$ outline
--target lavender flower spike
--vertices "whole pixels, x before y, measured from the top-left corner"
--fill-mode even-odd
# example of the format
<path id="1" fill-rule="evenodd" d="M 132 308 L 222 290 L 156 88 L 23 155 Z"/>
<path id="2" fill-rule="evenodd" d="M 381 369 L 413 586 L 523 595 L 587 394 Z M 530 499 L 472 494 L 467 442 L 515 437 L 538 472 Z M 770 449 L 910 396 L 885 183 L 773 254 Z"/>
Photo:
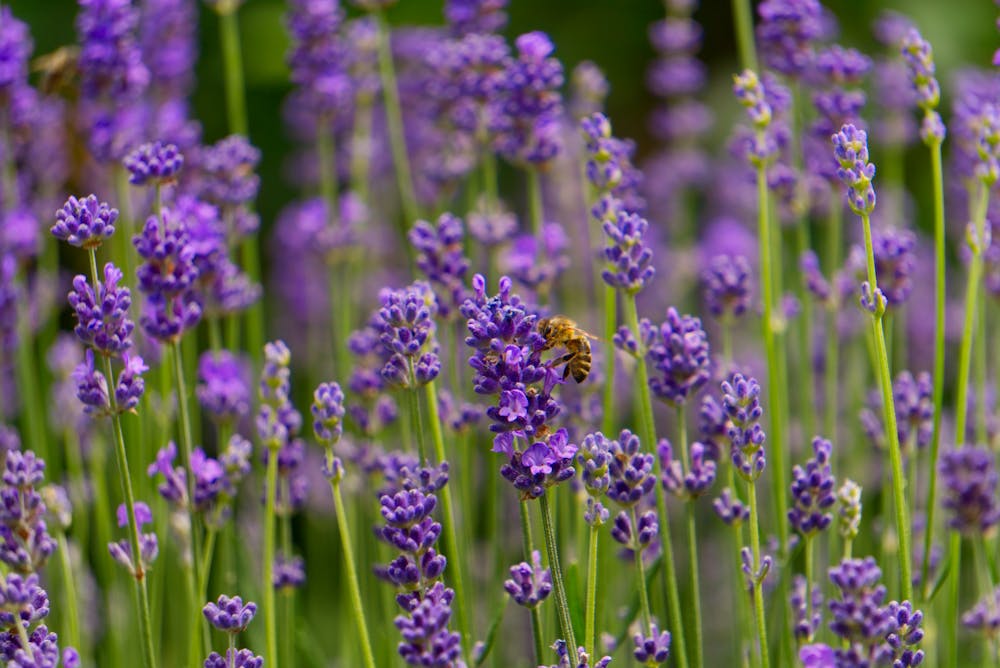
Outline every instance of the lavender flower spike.
<path id="1" fill-rule="evenodd" d="M 115 223 L 119 214 L 118 210 L 110 207 L 107 203 L 98 201 L 95 195 L 92 194 L 81 199 L 71 196 L 56 214 L 56 222 L 51 229 L 53 236 L 74 246 L 90 249 L 99 247 L 103 241 L 111 236 L 115 230 Z"/>
<path id="2" fill-rule="evenodd" d="M 875 173 L 875 166 L 869 160 L 867 137 L 866 132 L 857 128 L 852 124 L 847 124 L 831 137 L 834 148 L 835 157 L 839 163 L 838 176 L 848 189 L 848 204 L 857 215 L 868 215 L 874 210 L 876 198 L 872 183 Z"/>
<path id="3" fill-rule="evenodd" d="M 203 609 L 203 614 L 212 626 L 221 631 L 231 634 L 236 634 L 244 632 L 258 610 L 256 604 L 252 602 L 244 604 L 240 596 L 229 597 L 225 595 L 220 595 L 216 603 L 208 602 Z"/>
<path id="4" fill-rule="evenodd" d="M 532 563 L 524 562 L 515 565 L 510 568 L 510 578 L 505 581 L 503 585 L 504 589 L 514 600 L 519 605 L 529 608 L 534 608 L 547 598 L 552 590 L 551 570 L 542 568 L 540 551 L 536 550 L 532 552 Z"/>
<path id="5" fill-rule="evenodd" d="M 134 185 L 144 185 L 148 183 L 161 184 L 171 182 L 181 170 L 184 160 L 176 145 L 158 141 L 144 144 L 137 148 L 124 159 L 123 164 L 130 174 L 129 182 Z"/>

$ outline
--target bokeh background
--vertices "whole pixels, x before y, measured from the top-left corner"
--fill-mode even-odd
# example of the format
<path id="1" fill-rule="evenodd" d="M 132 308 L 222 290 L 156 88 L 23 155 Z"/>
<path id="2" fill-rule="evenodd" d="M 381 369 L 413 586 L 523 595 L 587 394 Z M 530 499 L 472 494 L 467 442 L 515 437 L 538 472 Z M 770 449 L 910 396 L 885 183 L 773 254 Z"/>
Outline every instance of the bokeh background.
<path id="1" fill-rule="evenodd" d="M 655 101 L 644 85 L 646 72 L 655 54 L 647 38 L 647 27 L 663 15 L 663 4 L 654 0 L 511 0 L 509 7 L 510 23 L 503 32 L 510 38 L 531 30 L 543 30 L 551 36 L 567 72 L 581 60 L 592 60 L 602 68 L 612 86 L 607 108 L 617 135 L 636 139 L 640 158 L 654 148 L 645 123 Z M 245 67 L 251 141 L 264 152 L 260 170 L 262 184 L 258 205 L 265 231 L 283 205 L 294 197 L 295 188 L 286 175 L 284 159 L 293 147 L 282 121 L 281 105 L 290 88 L 285 57 L 289 42 L 284 26 L 285 3 L 279 0 L 248 0 L 239 13 Z M 909 14 L 933 46 L 943 89 L 945 109 L 949 103 L 949 72 L 966 64 L 987 65 L 998 43 L 994 3 L 987 0 L 920 0 L 885 2 L 852 0 L 823 2 L 841 21 L 840 43 L 868 51 L 877 48 L 870 32 L 874 19 L 886 8 Z M 728 128 L 740 111 L 731 98 L 730 75 L 738 69 L 730 1 L 705 0 L 693 16 L 704 28 L 704 46 L 699 56 L 707 63 L 712 80 L 707 95 L 717 116 L 717 128 Z M 197 67 L 197 86 L 193 100 L 195 116 L 203 123 L 205 142 L 213 142 L 227 133 L 222 88 L 223 84 L 217 18 L 207 7 L 202 6 L 200 21 L 200 56 Z M 75 42 L 74 22 L 77 9 L 76 0 L 14 0 L 8 3 L 17 16 L 31 25 L 36 56 Z M 403 0 L 388 13 L 394 25 L 438 25 L 443 23 L 442 0 Z M 728 135 L 728 129 L 714 133 L 720 146 Z M 358 11 L 343 3 L 351 16 Z"/>

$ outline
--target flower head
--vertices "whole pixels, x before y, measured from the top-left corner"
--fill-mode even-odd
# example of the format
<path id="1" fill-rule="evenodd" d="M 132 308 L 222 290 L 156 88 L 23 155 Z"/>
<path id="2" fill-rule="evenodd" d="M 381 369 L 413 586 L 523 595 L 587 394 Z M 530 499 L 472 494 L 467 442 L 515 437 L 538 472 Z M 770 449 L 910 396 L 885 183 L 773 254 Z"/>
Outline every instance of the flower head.
<path id="1" fill-rule="evenodd" d="M 90 249 L 99 247 L 103 241 L 111 236 L 115 230 L 115 223 L 119 214 L 118 210 L 110 207 L 107 203 L 98 201 L 95 195 L 90 195 L 81 199 L 71 196 L 56 214 L 56 222 L 51 229 L 53 236 L 74 246 Z"/>
<path id="2" fill-rule="evenodd" d="M 504 589 L 514 600 L 518 604 L 524 607 L 533 608 L 540 604 L 552 592 L 551 570 L 542 568 L 540 551 L 535 550 L 532 554 L 532 563 L 522 562 L 511 567 L 509 571 L 510 577 L 503 584 Z"/>
<path id="3" fill-rule="evenodd" d="M 816 436 L 812 443 L 814 458 L 809 460 L 804 468 L 797 465 L 792 470 L 791 497 L 794 505 L 788 510 L 788 519 L 793 529 L 804 535 L 810 535 L 826 529 L 832 521 L 832 514 L 828 511 L 835 504 L 834 486 L 836 481 L 831 472 L 830 461 L 832 446 L 829 441 Z"/>
<path id="4" fill-rule="evenodd" d="M 135 185 L 146 185 L 147 183 L 162 184 L 172 182 L 183 167 L 184 159 L 177 146 L 173 144 L 158 141 L 140 145 L 124 159 L 124 165 L 130 174 L 129 182 Z"/>
<path id="5" fill-rule="evenodd" d="M 243 603 L 241 597 L 235 596 L 231 598 L 225 595 L 220 595 L 216 603 L 208 602 L 203 609 L 203 614 L 212 626 L 221 631 L 232 634 L 240 633 L 246 630 L 256 613 L 258 607 L 252 602 Z"/>
<path id="6" fill-rule="evenodd" d="M 698 318 L 680 314 L 672 307 L 667 310 L 666 320 L 656 329 L 653 341 L 648 350 L 648 355 L 652 363 L 652 370 L 656 372 L 650 379 L 650 386 L 656 396 L 672 405 L 681 405 L 698 392 L 710 378 L 710 360 L 708 340 Z"/>
<path id="7" fill-rule="evenodd" d="M 851 124 L 845 124 L 831 139 L 834 149 L 834 154 L 840 166 L 838 176 L 848 189 L 848 204 L 857 215 L 868 215 L 874 210 L 876 198 L 872 183 L 875 173 L 875 165 L 869 162 L 867 135 L 864 130 L 860 130 Z"/>
<path id="8" fill-rule="evenodd" d="M 950 512 L 948 526 L 964 534 L 973 535 L 984 532 L 1000 522 L 1000 506 L 997 502 L 996 490 L 998 478 L 992 453 L 988 449 L 970 445 L 966 445 L 943 453 L 940 459 L 939 466 L 944 495 L 942 506 Z"/>

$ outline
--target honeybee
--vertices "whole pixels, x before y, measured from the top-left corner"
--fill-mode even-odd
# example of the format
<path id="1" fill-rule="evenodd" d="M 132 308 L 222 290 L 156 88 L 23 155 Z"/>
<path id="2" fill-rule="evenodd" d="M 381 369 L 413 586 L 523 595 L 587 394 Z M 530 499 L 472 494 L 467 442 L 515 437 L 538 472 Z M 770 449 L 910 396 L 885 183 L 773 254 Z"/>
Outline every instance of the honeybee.
<path id="1" fill-rule="evenodd" d="M 566 364 L 563 376 L 565 380 L 570 374 L 577 383 L 582 383 L 587 377 L 591 368 L 591 347 L 589 339 L 597 339 L 579 327 L 575 321 L 563 316 L 554 316 L 540 320 L 537 324 L 538 331 L 545 339 L 544 350 L 561 347 L 567 351 L 564 355 L 553 362 L 555 366 Z"/>

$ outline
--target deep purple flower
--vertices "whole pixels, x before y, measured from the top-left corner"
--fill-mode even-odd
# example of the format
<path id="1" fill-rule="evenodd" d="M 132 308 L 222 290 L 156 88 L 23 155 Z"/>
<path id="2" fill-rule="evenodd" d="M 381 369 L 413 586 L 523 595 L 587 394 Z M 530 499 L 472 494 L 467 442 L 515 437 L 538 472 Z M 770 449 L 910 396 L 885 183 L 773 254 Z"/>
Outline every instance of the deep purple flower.
<path id="1" fill-rule="evenodd" d="M 113 559 L 121 564 L 134 576 L 139 571 L 145 571 L 158 555 L 158 542 L 156 533 L 140 533 L 139 541 L 140 547 L 140 563 L 138 569 L 134 563 L 130 539 L 125 539 L 107 544 L 109 551 Z M 152 523 L 152 513 L 147 504 L 141 501 L 134 503 L 134 514 L 138 530 L 141 532 L 143 525 Z M 120 504 L 116 511 L 117 523 L 120 529 L 129 525 L 128 516 L 125 504 Z"/>
<path id="2" fill-rule="evenodd" d="M 118 380 L 115 390 L 115 399 L 118 412 L 125 412 L 134 411 L 143 395 L 145 387 L 142 374 L 149 370 L 142 357 L 126 353 L 122 354 L 122 369 L 118 376 Z"/>
<path id="3" fill-rule="evenodd" d="M 972 608 L 961 615 L 961 625 L 971 630 L 977 631 L 991 638 L 995 637 L 1000 630 L 1000 586 L 982 596 Z"/>
<path id="4" fill-rule="evenodd" d="M 538 668 L 607 668 L 612 660 L 610 656 L 605 656 L 592 665 L 589 656 L 585 651 L 584 647 L 578 647 L 577 656 L 579 663 L 573 664 L 570 655 L 569 649 L 565 641 L 561 639 L 552 644 L 552 649 L 556 652 L 558 659 L 558 663 L 551 666 L 541 666 Z"/>
<path id="5" fill-rule="evenodd" d="M 809 584 L 803 575 L 797 575 L 793 577 L 792 590 L 790 596 L 790 604 L 794 618 L 793 631 L 797 642 L 810 641 L 821 625 L 823 597 L 821 588 L 814 584 L 810 593 Z"/>
<path id="6" fill-rule="evenodd" d="M 585 435 L 576 456 L 576 461 L 580 467 L 582 480 L 587 493 L 592 497 L 599 497 L 606 493 L 611 483 L 610 472 L 610 465 L 612 457 L 611 441 L 600 432 Z"/>
<path id="7" fill-rule="evenodd" d="M 763 62 L 768 67 L 786 75 L 801 76 L 811 64 L 813 57 L 813 43 L 824 35 L 822 5 L 816 0 L 767 0 L 759 5 L 757 9 L 760 19 L 756 32 Z"/>
<path id="8" fill-rule="evenodd" d="M 436 342 L 434 338 L 435 324 L 433 319 L 436 312 L 434 297 L 429 284 L 417 281 L 409 287 L 397 290 L 384 289 L 380 294 L 381 307 L 375 313 L 373 324 L 388 358 L 381 372 L 383 378 L 389 383 L 406 387 L 425 384 L 435 378 L 440 370 Z"/>
<path id="9" fill-rule="evenodd" d="M 899 306 L 906 302 L 912 290 L 911 276 L 916 268 L 916 236 L 908 230 L 890 229 L 873 234 L 873 250 L 879 289 L 885 297 L 889 306 Z"/>
<path id="10" fill-rule="evenodd" d="M 535 441 L 524 451 L 514 451 L 510 432 L 498 435 L 494 443 L 494 452 L 504 452 L 509 461 L 501 466 L 500 474 L 520 492 L 523 498 L 532 499 L 542 496 L 548 487 L 570 479 L 576 474 L 573 464 L 577 446 L 568 442 L 568 435 L 565 429 L 560 429 L 549 435 L 545 441 Z"/>
<path id="11" fill-rule="evenodd" d="M 71 376 L 77 387 L 77 397 L 84 406 L 84 411 L 89 415 L 97 417 L 107 415 L 111 408 L 107 380 L 103 373 L 95 369 L 93 349 L 87 348 L 84 359 L 74 370 Z"/>
<path id="12" fill-rule="evenodd" d="M 515 42 L 518 52 L 517 58 L 510 61 L 504 77 L 505 86 L 500 111 L 492 121 L 491 129 L 496 135 L 496 148 L 505 157 L 512 161 L 531 164 L 545 164 L 561 150 L 560 124 L 562 100 L 558 90 L 563 82 L 563 70 L 560 61 L 549 56 L 555 48 L 548 36 L 539 31 L 520 35 Z"/>
<path id="13" fill-rule="evenodd" d="M 71 196 L 56 214 L 56 222 L 51 229 L 51 233 L 57 238 L 75 246 L 89 249 L 99 247 L 105 238 L 109 238 L 115 231 L 114 224 L 118 217 L 118 210 L 110 207 L 107 203 L 98 201 L 95 195 L 90 195 L 81 199 Z"/>
<path id="14" fill-rule="evenodd" d="M 938 463 L 944 494 L 941 505 L 950 512 L 948 526 L 966 535 L 975 535 L 985 531 L 1000 522 L 1000 506 L 997 502 L 996 490 L 998 478 L 992 453 L 988 449 L 971 445 L 966 445 L 943 452 Z"/>
<path id="15" fill-rule="evenodd" d="M 280 449 L 287 440 L 295 436 L 301 428 L 302 420 L 301 414 L 296 410 L 290 399 L 290 371 L 291 353 L 283 341 L 279 340 L 265 344 L 264 353 L 265 358 L 259 385 L 259 396 L 261 403 L 256 420 L 259 438 L 271 449 Z"/>
<path id="16" fill-rule="evenodd" d="M 222 420 L 234 420 L 249 414 L 251 401 L 250 370 L 246 362 L 243 358 L 225 350 L 203 352 L 200 358 L 198 368 L 198 384 L 196 388 L 196 395 L 203 409 L 212 417 Z"/>
<path id="17" fill-rule="evenodd" d="M 638 632 L 633 639 L 635 646 L 633 655 L 639 663 L 652 666 L 665 663 L 668 657 L 671 640 L 671 634 L 665 630 L 661 632 L 656 624 L 651 624 L 648 637 Z"/>
<path id="18" fill-rule="evenodd" d="M 438 581 L 421 599 L 411 599 L 411 605 L 404 610 L 407 614 L 397 616 L 394 621 L 403 638 L 398 648 L 399 654 L 407 664 L 421 666 L 450 666 L 461 654 L 460 634 L 449 631 L 448 626 L 452 613 L 451 608 L 454 592 Z"/>
<path id="19" fill-rule="evenodd" d="M 434 293 L 438 313 L 447 320 L 452 315 L 458 315 L 458 310 L 469 296 L 466 276 L 469 266 L 469 259 L 464 255 L 463 244 L 465 235 L 462 220 L 449 213 L 443 213 L 434 224 L 421 220 L 416 222 L 408 234 L 408 238 L 418 253 L 416 260 L 417 266 L 430 282 Z"/>
<path id="20" fill-rule="evenodd" d="M 499 32 L 506 26 L 508 18 L 505 10 L 508 4 L 508 0 L 447 0 L 444 11 L 446 19 L 453 35 L 465 35 L 471 33 L 487 34 Z"/>
<path id="21" fill-rule="evenodd" d="M 834 491 L 835 481 L 830 468 L 831 442 L 816 436 L 811 443 L 815 456 L 807 462 L 805 468 L 797 465 L 792 470 L 791 495 L 792 505 L 787 514 L 789 522 L 793 529 L 806 536 L 825 530 L 832 521 L 831 509 L 836 500 Z"/>
<path id="22" fill-rule="evenodd" d="M 652 263 L 653 254 L 645 239 L 648 228 L 648 221 L 637 214 L 629 213 L 624 210 L 618 210 L 616 216 L 610 220 L 604 220 L 602 226 L 608 244 L 604 250 L 606 266 L 602 273 L 602 277 L 607 284 L 632 296 L 642 290 L 655 274 L 655 269 Z"/>
<path id="23" fill-rule="evenodd" d="M 225 595 L 220 595 L 216 604 L 209 601 L 203 608 L 203 614 L 212 626 L 221 631 L 231 634 L 244 632 L 255 615 L 257 610 L 256 604 L 252 602 L 243 603 L 241 597 L 235 596 L 231 598 Z"/>
<path id="24" fill-rule="evenodd" d="M 522 562 L 511 567 L 509 571 L 511 577 L 503 583 L 504 589 L 514 600 L 519 605 L 529 608 L 533 608 L 540 604 L 552 591 L 551 571 L 542 567 L 540 551 L 536 550 L 532 552 L 532 563 Z"/>
<path id="25" fill-rule="evenodd" d="M 339 441 L 343 431 L 343 418 L 345 414 L 344 401 L 344 395 L 338 383 L 321 383 L 314 392 L 314 400 L 311 408 L 314 434 L 318 441 L 328 447 L 334 445 Z"/>
<path id="26" fill-rule="evenodd" d="M 49 535 L 45 521 L 46 507 L 39 492 L 44 475 L 45 463 L 30 450 L 23 452 L 13 450 L 7 452 L 4 464 L 3 484 L 0 488 L 0 559 L 12 570 L 26 574 L 37 572 L 54 552 L 57 546 L 55 540 Z"/>
<path id="27" fill-rule="evenodd" d="M 724 319 L 742 316 L 748 309 L 751 301 L 750 280 L 751 269 L 748 260 L 743 256 L 717 255 L 711 259 L 708 267 L 702 274 L 705 302 L 709 310 L 715 316 Z"/>
<path id="28" fill-rule="evenodd" d="M 201 197 L 214 204 L 223 208 L 230 208 L 249 203 L 256 197 L 260 182 L 255 170 L 261 159 L 261 152 L 244 137 L 239 135 L 231 135 L 208 147 L 203 148 L 198 157 L 199 181 L 199 193 Z"/>
<path id="29" fill-rule="evenodd" d="M 129 183 L 141 186 L 151 182 L 155 184 L 164 184 L 174 180 L 184 164 L 184 158 L 178 149 L 176 145 L 158 141 L 140 145 L 124 159 L 123 164 L 130 174 Z"/>
<path id="30" fill-rule="evenodd" d="M 722 492 L 713 502 L 713 509 L 722 521 L 728 525 L 738 527 L 741 523 L 749 518 L 749 507 L 744 504 L 736 497 L 731 489 L 727 487 Z"/>
<path id="31" fill-rule="evenodd" d="M 147 475 L 151 477 L 160 475 L 164 478 L 158 486 L 158 490 L 162 497 L 171 503 L 183 506 L 187 501 L 186 472 L 184 468 L 179 466 L 175 467 L 174 462 L 177 456 L 177 448 L 172 440 L 166 446 L 158 451 L 155 460 L 147 468 Z"/>
<path id="32" fill-rule="evenodd" d="M 280 554 L 275 557 L 272 581 L 272 585 L 276 590 L 293 589 L 299 588 L 304 585 L 306 578 L 303 558 L 299 556 L 285 556 Z"/>
<path id="33" fill-rule="evenodd" d="M 766 463 L 763 445 L 765 435 L 760 425 L 763 412 L 759 402 L 760 386 L 754 377 L 746 378 L 741 374 L 735 373 L 730 380 L 722 382 L 723 406 L 731 422 L 728 435 L 731 446 L 731 459 L 738 473 L 746 480 L 753 481 L 757 479 L 763 470 Z"/>
<path id="34" fill-rule="evenodd" d="M 292 44 L 288 57 L 292 83 L 299 87 L 297 102 L 305 104 L 312 111 L 322 116 L 346 108 L 352 99 L 351 81 L 345 67 L 348 55 L 347 46 L 339 35 L 344 16 L 337 0 L 297 0 L 290 3 L 286 21 Z M 324 121 L 329 122 L 332 118 L 326 117 Z"/>
<path id="35" fill-rule="evenodd" d="M 248 649 L 242 649 L 238 650 L 231 649 L 227 649 L 224 657 L 220 655 L 216 652 L 212 652 L 204 663 L 204 668 L 263 668 L 264 664 L 264 659 L 260 656 L 254 655 L 252 651 Z"/>
<path id="36" fill-rule="evenodd" d="M 13 96 L 19 93 L 22 88 L 27 86 L 28 74 L 28 64 L 33 48 L 33 44 L 28 25 L 14 16 L 9 6 L 5 6 L 0 11 L 0 96 L 8 100 Z"/>
<path id="37" fill-rule="evenodd" d="M 900 50 L 908 68 L 914 89 L 916 90 L 918 106 L 926 112 L 936 109 L 940 100 L 940 89 L 935 74 L 935 64 L 933 58 L 933 51 L 930 43 L 923 39 L 916 27 L 911 27 L 902 39 Z"/>
<path id="38" fill-rule="evenodd" d="M 678 458 L 674 458 L 671 444 L 665 439 L 661 439 L 657 449 L 657 455 L 660 459 L 662 474 L 662 483 L 665 489 L 681 497 L 693 500 L 706 493 L 715 482 L 717 465 L 715 461 L 706 455 L 708 449 L 704 443 L 696 441 L 690 444 L 690 463 L 685 474 L 684 463 Z"/>
<path id="39" fill-rule="evenodd" d="M 657 397 L 673 405 L 682 405 L 699 391 L 710 378 L 710 360 L 708 340 L 698 318 L 680 314 L 672 307 L 667 310 L 666 319 L 655 331 L 655 335 L 647 353 L 652 363 L 650 386 Z"/>
<path id="40" fill-rule="evenodd" d="M 104 281 L 97 284 L 96 291 L 89 284 L 83 275 L 77 275 L 73 280 L 73 291 L 69 293 L 68 301 L 77 318 L 77 324 L 74 330 L 80 340 L 85 344 L 105 354 L 118 355 L 132 346 L 131 335 L 134 325 L 128 317 L 128 310 L 131 304 L 131 295 L 127 287 L 117 285 L 122 278 L 122 271 L 109 262 L 104 266 Z"/>
<path id="41" fill-rule="evenodd" d="M 161 216 L 152 216 L 148 218 L 141 234 L 135 236 L 132 241 L 140 257 L 146 260 L 137 270 L 138 285 L 144 293 L 161 295 L 170 298 L 180 295 L 191 288 L 198 275 L 198 270 L 194 262 L 195 248 L 191 245 L 189 235 L 183 220 L 170 210 L 164 210 Z"/>
<path id="42" fill-rule="evenodd" d="M 903 371 L 898 374 L 893 383 L 893 396 L 897 420 L 897 434 L 904 455 L 908 454 L 913 447 L 924 448 L 929 444 L 932 437 L 933 427 L 932 379 L 928 372 L 921 372 L 915 377 L 908 371 Z M 882 423 L 881 396 L 873 393 L 869 401 L 869 406 L 862 411 L 861 420 L 867 434 L 877 445 L 883 446 L 885 441 L 884 427 Z"/>
<path id="43" fill-rule="evenodd" d="M 924 651 L 916 647 L 924 638 L 924 632 L 921 626 L 923 619 L 923 613 L 919 610 L 914 610 L 912 604 L 908 601 L 899 602 L 893 601 L 889 605 L 889 613 L 894 619 L 896 629 L 887 635 L 886 640 L 892 650 L 893 668 L 908 668 L 921 665 L 924 657 Z"/>
<path id="44" fill-rule="evenodd" d="M 81 47 L 78 59 L 82 93 L 89 99 L 113 98 L 135 99 L 145 88 L 149 80 L 149 73 L 142 61 L 134 33 L 138 22 L 138 12 L 132 5 L 131 0 L 78 0 L 81 8 L 75 21 Z"/>
<path id="45" fill-rule="evenodd" d="M 621 431 L 618 440 L 608 441 L 608 452 L 610 456 L 608 463 L 608 471 L 610 482 L 607 492 L 608 497 L 622 507 L 627 509 L 635 506 L 655 488 L 656 478 L 653 471 L 655 461 L 654 455 L 642 452 L 638 436 L 626 429 Z"/>
<path id="46" fill-rule="evenodd" d="M 872 183 L 875 173 L 875 167 L 869 160 L 866 132 L 858 129 L 853 125 L 847 124 L 831 137 L 835 156 L 840 165 L 838 176 L 848 189 L 848 204 L 857 215 L 868 215 L 874 210 L 876 198 Z"/>
<path id="47" fill-rule="evenodd" d="M 837 668 L 835 651 L 830 646 L 820 643 L 815 644 L 803 645 L 799 648 L 798 657 L 802 663 L 804 668 Z"/>

